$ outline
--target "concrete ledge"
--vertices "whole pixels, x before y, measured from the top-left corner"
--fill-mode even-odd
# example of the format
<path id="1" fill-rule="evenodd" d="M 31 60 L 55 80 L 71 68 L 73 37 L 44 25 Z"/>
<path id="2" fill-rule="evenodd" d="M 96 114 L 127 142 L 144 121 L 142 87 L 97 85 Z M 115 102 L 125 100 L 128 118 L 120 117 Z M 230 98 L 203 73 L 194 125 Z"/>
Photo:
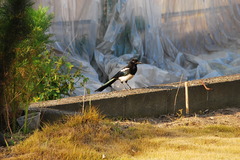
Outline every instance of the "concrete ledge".
<path id="1" fill-rule="evenodd" d="M 84 103 L 85 108 L 90 105 L 97 107 L 105 115 L 111 117 L 157 117 L 163 114 L 173 113 L 181 109 L 185 110 L 185 93 L 184 82 L 166 84 L 145 88 L 129 90 L 117 91 L 106 93 L 101 93 L 83 96 L 73 97 L 31 104 L 30 109 L 44 111 L 45 115 L 44 120 L 51 120 L 51 115 L 47 116 L 48 111 L 51 112 L 53 111 L 62 115 L 69 113 L 79 113 L 82 109 Z M 189 104 L 190 114 L 201 110 L 203 111 L 207 109 L 216 109 L 230 107 L 240 107 L 240 74 L 236 74 L 238 75 L 226 76 L 200 80 L 188 81 L 189 89 Z M 203 87 L 202 82 L 204 82 L 208 87 L 213 89 L 212 91 L 208 91 Z"/>

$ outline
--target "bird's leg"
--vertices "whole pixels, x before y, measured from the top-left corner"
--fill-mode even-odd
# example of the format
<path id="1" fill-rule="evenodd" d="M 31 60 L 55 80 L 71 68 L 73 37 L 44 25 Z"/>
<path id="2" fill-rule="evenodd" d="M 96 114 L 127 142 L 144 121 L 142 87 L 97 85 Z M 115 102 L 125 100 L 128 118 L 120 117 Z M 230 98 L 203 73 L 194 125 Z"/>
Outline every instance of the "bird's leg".
<path id="1" fill-rule="evenodd" d="M 123 85 L 125 89 L 127 89 L 125 85 L 124 85 L 122 81 L 121 82 L 122 86 Z"/>
<path id="2" fill-rule="evenodd" d="M 127 84 L 130 90 L 132 89 L 127 82 L 128 81 L 124 82 Z"/>

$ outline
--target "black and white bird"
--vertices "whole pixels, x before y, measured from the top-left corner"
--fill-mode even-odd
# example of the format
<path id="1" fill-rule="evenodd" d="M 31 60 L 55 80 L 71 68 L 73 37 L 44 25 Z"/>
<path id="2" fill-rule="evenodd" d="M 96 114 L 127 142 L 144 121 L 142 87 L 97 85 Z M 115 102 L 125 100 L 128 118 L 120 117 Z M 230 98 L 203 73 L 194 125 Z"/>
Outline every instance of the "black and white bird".
<path id="1" fill-rule="evenodd" d="M 96 90 L 94 91 L 96 92 L 100 92 L 104 90 L 106 88 L 110 86 L 117 80 L 120 80 L 122 84 L 124 82 L 130 87 L 128 88 L 132 88 L 128 85 L 127 81 L 133 78 L 133 77 L 137 71 L 137 64 L 141 64 L 142 63 L 137 60 L 139 59 L 135 59 L 135 58 L 133 59 L 129 62 L 127 66 L 122 69 L 117 73 L 108 81 L 106 83 Z"/>

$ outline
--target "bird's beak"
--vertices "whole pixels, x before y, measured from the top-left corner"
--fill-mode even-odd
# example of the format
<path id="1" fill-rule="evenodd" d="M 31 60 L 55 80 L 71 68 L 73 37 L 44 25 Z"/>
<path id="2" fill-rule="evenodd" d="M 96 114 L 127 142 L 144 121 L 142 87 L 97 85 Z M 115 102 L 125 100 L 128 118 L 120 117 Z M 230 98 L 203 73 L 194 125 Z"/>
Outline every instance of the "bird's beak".
<path id="1" fill-rule="evenodd" d="M 137 62 L 137 64 L 143 64 L 141 62 Z"/>

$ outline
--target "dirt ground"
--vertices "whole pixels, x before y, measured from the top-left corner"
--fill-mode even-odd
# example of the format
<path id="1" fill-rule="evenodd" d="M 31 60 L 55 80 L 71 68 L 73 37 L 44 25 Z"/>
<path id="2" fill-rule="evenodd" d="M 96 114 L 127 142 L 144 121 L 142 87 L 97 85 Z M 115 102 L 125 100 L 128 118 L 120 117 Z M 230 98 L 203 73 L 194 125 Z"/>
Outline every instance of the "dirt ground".
<path id="1" fill-rule="evenodd" d="M 240 108 L 227 108 L 225 109 L 219 109 L 215 111 L 209 111 L 207 110 L 201 113 L 187 116 L 182 115 L 181 112 L 178 113 L 174 115 L 163 115 L 158 118 L 139 118 L 120 121 L 117 120 L 116 123 L 120 123 L 123 126 L 128 127 L 137 123 L 148 123 L 159 126 L 160 127 L 166 128 L 170 128 L 180 126 L 200 126 L 198 127 L 209 125 L 215 125 L 213 124 L 222 125 L 226 125 L 231 126 L 240 127 Z M 5 149 L 0 147 L 0 151 Z"/>
<path id="2" fill-rule="evenodd" d="M 188 116 L 182 116 L 181 112 L 176 115 L 162 115 L 161 117 L 157 118 L 142 118 L 134 119 L 131 121 L 138 122 L 148 122 L 152 124 L 158 125 L 160 127 L 167 127 L 186 126 L 200 126 L 217 124 L 220 125 L 226 125 L 240 127 L 240 108 L 227 108 L 225 109 L 219 109 L 215 111 L 209 111 L 207 110 L 202 113 L 192 115 Z"/>
<path id="3" fill-rule="evenodd" d="M 166 128 L 172 128 L 180 126 L 197 126 L 199 127 L 209 125 L 215 125 L 213 124 L 220 125 L 226 125 L 231 126 L 240 127 L 240 108 L 228 108 L 224 109 L 220 109 L 215 111 L 209 111 L 207 110 L 202 113 L 192 115 L 188 116 L 183 116 L 180 111 L 177 115 L 163 115 L 158 118 L 141 118 L 128 120 L 120 121 L 115 121 L 115 122 L 120 124 L 122 127 L 127 128 L 130 126 L 134 126 L 138 123 L 146 123 L 146 122 L 151 124 L 156 125 L 159 127 Z M 6 154 L 10 151 L 6 148 L 0 147 L 0 158 L 2 152 L 4 155 L 4 151 Z M 25 137 L 27 138 L 29 135 Z"/>

